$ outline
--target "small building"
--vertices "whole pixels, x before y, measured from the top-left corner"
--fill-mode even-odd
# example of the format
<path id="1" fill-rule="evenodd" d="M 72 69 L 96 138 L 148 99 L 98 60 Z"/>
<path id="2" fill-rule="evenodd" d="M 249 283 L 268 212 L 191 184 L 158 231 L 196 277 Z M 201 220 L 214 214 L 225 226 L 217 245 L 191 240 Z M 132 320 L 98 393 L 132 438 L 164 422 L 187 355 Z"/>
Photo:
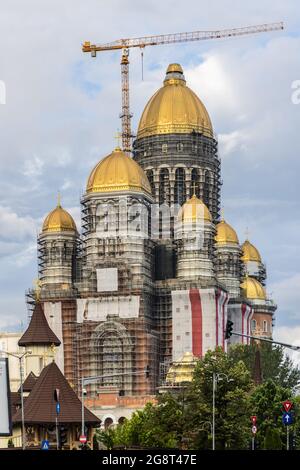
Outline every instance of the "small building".
<path id="1" fill-rule="evenodd" d="M 43 440 L 48 440 L 50 448 L 57 449 L 57 433 L 63 449 L 72 449 L 80 447 L 80 443 L 82 412 L 82 403 L 56 364 L 52 362 L 44 368 L 42 372 L 35 382 L 32 389 L 24 402 L 25 432 L 26 448 L 33 448 L 40 447 Z M 21 445 L 21 440 L 22 416 L 19 397 L 13 396 L 16 409 L 12 419 L 13 423 L 13 435 L 9 438 L 1 439 L 2 447 L 7 447 L 9 439 L 13 442 L 16 447 Z M 88 444 L 92 447 L 95 428 L 99 427 L 101 422 L 93 413 L 84 407 L 85 432 Z M 59 389 L 60 411 L 57 415 L 56 408 L 57 404 L 54 397 L 54 390 Z M 33 383 L 33 377 L 27 377 L 24 383 Z"/>
<path id="2" fill-rule="evenodd" d="M 23 383 L 25 436 L 25 444 L 27 448 L 40 447 L 43 440 L 47 440 L 51 448 L 61 447 L 68 449 L 79 448 L 80 444 L 79 438 L 82 433 L 82 403 L 56 363 L 56 350 L 62 343 L 50 327 L 46 318 L 41 304 L 37 301 L 28 327 L 18 342 L 18 346 L 24 348 L 27 353 L 25 360 L 25 368 L 28 374 Z M 22 442 L 22 425 L 21 388 L 11 393 L 11 401 L 13 432 L 12 436 L 0 438 L 0 448 L 6 448 L 10 445 L 21 448 Z M 88 443 L 92 448 L 94 429 L 100 426 L 101 420 L 85 407 L 84 409 L 85 433 Z M 54 393 L 55 389 L 59 389 L 59 399 L 60 409 L 58 413 Z"/>

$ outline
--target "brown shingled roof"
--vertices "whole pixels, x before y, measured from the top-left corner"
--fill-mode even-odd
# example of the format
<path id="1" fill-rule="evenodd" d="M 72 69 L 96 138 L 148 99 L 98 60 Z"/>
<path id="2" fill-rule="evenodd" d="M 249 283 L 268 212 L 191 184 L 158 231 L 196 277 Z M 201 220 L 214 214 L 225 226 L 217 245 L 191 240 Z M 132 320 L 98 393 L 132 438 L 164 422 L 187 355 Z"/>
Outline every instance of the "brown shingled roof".
<path id="1" fill-rule="evenodd" d="M 41 374 L 38 378 L 33 388 L 25 402 L 24 407 L 25 420 L 26 424 L 54 424 L 56 416 L 56 403 L 54 399 L 54 391 L 57 387 L 60 391 L 60 412 L 58 416 L 59 423 L 64 424 L 70 423 L 75 424 L 81 423 L 81 402 L 76 394 L 56 364 L 53 362 L 44 368 Z M 92 425 L 99 425 L 101 421 L 92 412 L 85 408 L 85 423 Z M 18 410 L 13 417 L 13 423 L 21 423 L 21 410 Z"/>
<path id="2" fill-rule="evenodd" d="M 30 372 L 23 383 L 23 391 L 26 392 L 30 392 L 33 388 L 36 382 L 37 378 L 37 376 L 32 372 Z M 19 388 L 18 393 L 22 392 L 21 391 L 21 388 Z"/>
<path id="3" fill-rule="evenodd" d="M 44 312 L 40 303 L 36 303 L 29 325 L 27 329 L 18 342 L 19 346 L 25 346 L 38 344 L 49 345 L 53 344 L 58 347 L 61 343 L 50 327 L 44 314 Z"/>
<path id="4" fill-rule="evenodd" d="M 21 400 L 20 393 L 18 392 L 11 392 L 10 397 L 11 406 L 12 416 L 13 416 L 20 407 L 21 405 Z"/>

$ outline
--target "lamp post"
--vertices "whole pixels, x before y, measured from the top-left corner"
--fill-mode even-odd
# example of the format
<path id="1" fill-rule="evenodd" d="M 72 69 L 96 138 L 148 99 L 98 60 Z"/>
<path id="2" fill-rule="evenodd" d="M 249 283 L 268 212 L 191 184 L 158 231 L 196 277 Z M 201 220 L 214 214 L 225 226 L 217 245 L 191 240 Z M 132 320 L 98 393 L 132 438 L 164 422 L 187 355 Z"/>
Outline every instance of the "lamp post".
<path id="1" fill-rule="evenodd" d="M 27 351 L 22 354 L 17 354 L 11 353 L 0 349 L 0 353 L 3 353 L 16 358 L 19 360 L 20 383 L 20 385 L 21 405 L 22 427 L 22 450 L 25 450 L 26 446 L 25 427 L 24 406 L 23 384 L 24 379 L 23 374 L 23 366 L 22 362 L 24 357 L 32 353 L 32 351 Z"/>
<path id="2" fill-rule="evenodd" d="M 205 431 L 205 426 L 208 427 L 208 425 L 211 433 L 211 437 L 213 434 L 213 426 L 211 421 L 202 421 L 204 422 L 200 422 L 199 425 L 202 425 L 202 428 L 199 429 Z"/>
<path id="3" fill-rule="evenodd" d="M 223 380 L 223 377 L 225 377 L 228 383 L 233 381 L 233 379 L 229 379 L 227 375 L 223 373 L 217 373 L 213 372 L 213 399 L 212 428 L 212 450 L 215 450 L 215 397 L 217 385 L 218 382 Z"/>

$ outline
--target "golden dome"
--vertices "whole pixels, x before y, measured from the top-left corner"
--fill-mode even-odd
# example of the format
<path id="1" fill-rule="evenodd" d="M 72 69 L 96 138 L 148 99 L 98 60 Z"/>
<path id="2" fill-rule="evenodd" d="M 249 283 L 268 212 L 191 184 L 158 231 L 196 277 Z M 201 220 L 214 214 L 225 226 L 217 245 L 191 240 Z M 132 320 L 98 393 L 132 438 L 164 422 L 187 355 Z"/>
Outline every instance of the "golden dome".
<path id="1" fill-rule="evenodd" d="M 241 283 L 241 288 L 244 295 L 247 299 L 260 300 L 266 300 L 266 292 L 264 288 L 261 283 L 254 278 L 252 277 L 246 277 L 242 284 Z"/>
<path id="2" fill-rule="evenodd" d="M 173 363 L 173 364 L 169 369 L 166 378 L 166 383 L 175 383 L 192 382 L 194 370 L 198 360 L 191 352 L 185 352 L 181 360 L 177 362 Z"/>
<path id="3" fill-rule="evenodd" d="M 126 190 L 133 191 L 142 191 L 151 194 L 151 188 L 147 177 L 142 168 L 130 157 L 123 152 L 120 148 L 116 148 L 113 152 L 106 157 L 97 164 L 92 171 L 89 177 L 87 185 L 87 192 L 103 192 L 122 191 Z"/>
<path id="4" fill-rule="evenodd" d="M 218 245 L 233 244 L 239 244 L 239 241 L 237 235 L 235 231 L 229 224 L 224 221 L 226 220 L 221 220 L 216 226 L 217 234 L 216 232 L 215 240 Z"/>
<path id="5" fill-rule="evenodd" d="M 209 115 L 204 105 L 198 97 L 186 84 L 182 69 L 179 64 L 169 64 L 167 71 L 164 86 L 157 91 L 148 102 L 143 112 L 139 125 L 137 137 L 141 138 L 153 135 L 159 134 L 190 133 L 194 131 L 201 133 L 208 137 L 213 137 L 213 130 Z"/>
<path id="6" fill-rule="evenodd" d="M 211 222 L 212 218 L 209 210 L 205 204 L 194 194 L 190 199 L 186 201 L 180 209 L 178 215 L 178 220 L 182 222 L 193 222 L 198 220 L 202 220 Z"/>
<path id="7" fill-rule="evenodd" d="M 42 232 L 52 232 L 71 231 L 76 232 L 77 230 L 74 220 L 70 214 L 65 210 L 61 206 L 59 201 L 56 208 L 50 212 L 43 223 Z"/>
<path id="8" fill-rule="evenodd" d="M 251 261 L 255 261 L 261 263 L 261 257 L 258 250 L 248 241 L 250 240 L 247 240 L 243 243 L 242 248 L 242 258 L 241 256 L 242 261 L 246 262 Z"/>

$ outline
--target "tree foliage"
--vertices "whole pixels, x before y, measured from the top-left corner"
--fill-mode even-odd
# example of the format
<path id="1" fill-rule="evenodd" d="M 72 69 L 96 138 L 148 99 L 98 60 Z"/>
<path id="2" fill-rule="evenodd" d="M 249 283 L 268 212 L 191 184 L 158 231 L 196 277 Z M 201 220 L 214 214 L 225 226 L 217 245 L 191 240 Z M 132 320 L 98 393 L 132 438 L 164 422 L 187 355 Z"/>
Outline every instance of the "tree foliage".
<path id="1" fill-rule="evenodd" d="M 286 355 L 282 347 L 273 345 L 269 343 L 265 343 L 261 342 L 259 345 L 261 363 L 262 377 L 263 381 L 271 379 L 280 386 L 294 390 L 300 382 L 300 371 L 299 367 L 295 366 L 290 358 Z M 237 345 L 229 349 L 229 356 L 235 361 L 242 360 L 250 372 L 253 377 L 254 372 L 255 356 L 258 347 L 255 343 L 250 345 Z"/>
<path id="2" fill-rule="evenodd" d="M 296 419 L 295 425 L 290 429 L 294 440 L 300 447 L 300 424 L 297 415 L 300 408 L 300 397 L 292 399 L 299 371 L 284 356 L 283 351 L 279 348 L 262 347 L 262 368 L 264 379 L 263 383 L 257 386 L 252 380 L 256 346 L 235 346 L 228 355 L 219 348 L 209 352 L 197 363 L 192 382 L 179 390 L 158 395 L 156 404 L 148 403 L 143 410 L 136 411 L 131 418 L 115 428 L 98 432 L 98 439 L 109 449 L 117 446 L 147 448 L 173 448 L 212 449 L 212 415 L 213 373 L 216 377 L 215 410 L 215 437 L 216 449 L 249 449 L 251 444 L 251 416 L 256 414 L 258 431 L 255 438 L 259 449 L 284 449 L 286 445 L 286 429 L 282 423 L 282 402 L 291 398 L 295 403 L 294 412 Z"/>

